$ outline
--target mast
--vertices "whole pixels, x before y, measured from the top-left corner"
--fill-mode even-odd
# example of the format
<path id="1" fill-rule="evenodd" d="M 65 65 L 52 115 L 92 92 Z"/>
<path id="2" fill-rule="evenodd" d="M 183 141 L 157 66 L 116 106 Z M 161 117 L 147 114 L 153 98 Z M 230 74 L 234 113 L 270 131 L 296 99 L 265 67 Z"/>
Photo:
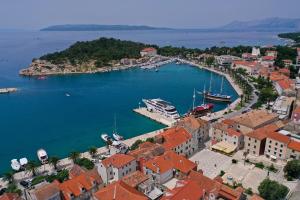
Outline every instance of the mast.
<path id="1" fill-rule="evenodd" d="M 117 133 L 117 131 L 116 128 L 117 130 L 116 125 L 116 114 L 114 114 L 114 128 L 113 133 Z"/>
<path id="2" fill-rule="evenodd" d="M 193 100 L 193 111 L 195 107 L 195 100 L 196 96 L 195 93 L 195 89 L 194 87 Z"/>
<path id="3" fill-rule="evenodd" d="M 210 82 L 209 91 L 207 92 L 211 92 L 211 87 L 212 83 L 211 85 L 212 81 L 212 73 L 211 71 Z"/>
<path id="4" fill-rule="evenodd" d="M 205 99 L 205 94 L 206 90 L 205 92 L 206 88 L 206 85 L 204 84 L 203 96 L 203 100 L 202 104 L 204 105 L 205 101 L 204 103 Z"/>
<path id="5" fill-rule="evenodd" d="M 223 88 L 224 76 L 222 76 L 221 88 L 220 89 L 220 94 L 222 94 Z"/>

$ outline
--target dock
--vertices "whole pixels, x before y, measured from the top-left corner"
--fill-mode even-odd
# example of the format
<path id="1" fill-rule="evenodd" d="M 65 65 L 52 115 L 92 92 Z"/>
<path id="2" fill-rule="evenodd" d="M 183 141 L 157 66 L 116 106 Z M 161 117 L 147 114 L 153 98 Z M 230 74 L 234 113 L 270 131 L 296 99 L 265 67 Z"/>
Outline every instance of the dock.
<path id="1" fill-rule="evenodd" d="M 0 94 L 5 94 L 15 92 L 17 91 L 17 88 L 0 88 Z"/>
<path id="2" fill-rule="evenodd" d="M 176 120 L 168 118 L 158 113 L 148 111 L 147 108 L 143 107 L 139 107 L 141 108 L 133 109 L 134 113 L 135 112 L 142 115 L 155 121 L 162 124 L 167 126 L 170 127 L 176 123 Z"/>

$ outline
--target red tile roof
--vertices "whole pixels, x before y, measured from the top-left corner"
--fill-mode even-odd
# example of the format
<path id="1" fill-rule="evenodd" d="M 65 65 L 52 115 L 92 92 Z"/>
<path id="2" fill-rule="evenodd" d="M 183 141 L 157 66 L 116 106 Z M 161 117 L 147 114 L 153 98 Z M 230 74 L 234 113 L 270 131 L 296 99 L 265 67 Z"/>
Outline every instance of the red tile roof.
<path id="1" fill-rule="evenodd" d="M 273 56 L 264 56 L 261 58 L 265 61 L 271 61 L 275 60 L 275 57 Z"/>
<path id="2" fill-rule="evenodd" d="M 280 87 L 285 90 L 286 89 L 288 89 L 292 87 L 293 81 L 289 79 L 281 79 L 283 80 L 278 80 L 277 82 Z"/>
<path id="3" fill-rule="evenodd" d="M 149 179 L 149 176 L 148 176 L 144 174 L 140 171 L 136 171 L 122 178 L 122 181 L 131 187 L 135 188 L 136 187 L 140 184 L 144 182 Z"/>
<path id="4" fill-rule="evenodd" d="M 108 186 L 101 189 L 95 193 L 94 194 L 95 199 L 100 200 L 146 200 L 148 199 L 145 195 L 133 188 L 129 186 L 125 183 L 123 181 L 119 181 L 114 183 L 108 185 Z"/>
<path id="5" fill-rule="evenodd" d="M 272 133 L 268 133 L 268 138 L 275 140 L 282 143 L 288 144 L 290 142 L 290 138 L 288 136 L 281 134 L 277 132 L 270 132 Z"/>
<path id="6" fill-rule="evenodd" d="M 163 145 L 166 150 L 171 150 L 176 147 L 186 142 L 193 137 L 182 127 L 172 127 L 158 135 L 161 136 L 165 139 L 164 140 Z"/>
<path id="7" fill-rule="evenodd" d="M 131 162 L 135 160 L 135 158 L 133 156 L 124 154 L 115 154 L 111 156 L 112 157 L 107 158 L 102 161 L 103 165 L 107 167 L 110 165 L 111 165 L 116 168 L 120 168 Z"/>
<path id="8" fill-rule="evenodd" d="M 232 137 L 232 136 L 236 136 L 239 137 L 243 135 L 243 134 L 231 128 L 228 128 L 227 131 L 228 135 Z"/>
<path id="9" fill-rule="evenodd" d="M 248 137 L 254 138 L 259 140 L 263 140 L 263 139 L 267 138 L 268 134 L 268 133 L 273 132 L 277 130 L 278 130 L 278 126 L 275 124 L 270 124 L 255 130 L 247 134 Z"/>
<path id="10" fill-rule="evenodd" d="M 300 152 L 300 142 L 293 140 L 292 139 L 288 145 L 288 148 L 294 150 L 298 152 Z"/>
<path id="11" fill-rule="evenodd" d="M 37 200 L 40 200 L 49 199 L 49 198 L 54 196 L 55 195 L 60 195 L 60 190 L 59 185 L 60 183 L 56 180 L 51 183 L 48 183 L 35 189 L 33 192 Z"/>
<path id="12" fill-rule="evenodd" d="M 4 193 L 4 194 L 0 196 L 0 200 L 20 200 L 21 199 L 18 194 L 12 193 Z"/>
<path id="13" fill-rule="evenodd" d="M 165 155 L 158 156 L 151 160 L 148 161 L 143 165 L 154 172 L 157 172 L 158 169 L 160 171 L 157 173 L 163 173 L 169 170 L 176 169 L 186 174 L 192 170 L 197 168 L 197 165 L 193 162 L 189 160 L 183 156 L 179 155 L 172 151 L 169 151 L 164 154 Z"/>
<path id="14" fill-rule="evenodd" d="M 252 195 L 252 197 L 250 197 L 250 200 L 265 200 L 263 198 L 256 194 Z"/>
<path id="15" fill-rule="evenodd" d="M 149 52 L 156 51 L 156 49 L 152 47 L 147 47 L 149 48 L 145 48 L 141 51 L 144 52 Z"/>
<path id="16" fill-rule="evenodd" d="M 202 188 L 194 181 L 178 181 L 177 186 L 173 190 L 166 192 L 166 194 L 160 199 L 163 200 L 200 200 L 203 195 L 203 188 Z"/>
<path id="17" fill-rule="evenodd" d="M 72 193 L 76 198 L 82 194 L 82 188 L 86 189 L 87 191 L 91 190 L 94 186 L 95 181 L 98 184 L 102 184 L 102 180 L 99 174 L 98 173 L 96 168 L 94 169 L 80 174 L 80 175 L 66 181 L 60 184 L 59 187 L 62 192 L 65 199 L 68 200 L 70 199 Z"/>

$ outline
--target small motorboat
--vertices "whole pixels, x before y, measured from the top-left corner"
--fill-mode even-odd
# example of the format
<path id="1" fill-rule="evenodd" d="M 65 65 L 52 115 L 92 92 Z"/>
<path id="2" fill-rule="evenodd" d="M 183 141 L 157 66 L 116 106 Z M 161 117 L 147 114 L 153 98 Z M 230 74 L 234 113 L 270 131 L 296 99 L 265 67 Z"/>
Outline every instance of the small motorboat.
<path id="1" fill-rule="evenodd" d="M 17 159 L 12 159 L 11 162 L 11 168 L 16 171 L 19 171 L 21 167 L 21 166 Z"/>
<path id="2" fill-rule="evenodd" d="M 43 149 L 39 149 L 37 152 L 37 156 L 39 160 L 42 164 L 46 164 L 48 161 L 48 156 L 45 150 Z"/>
<path id="3" fill-rule="evenodd" d="M 122 143 L 119 141 L 113 141 L 112 144 L 112 146 L 116 146 L 116 147 L 120 145 Z"/>
<path id="4" fill-rule="evenodd" d="M 28 159 L 24 157 L 25 158 L 21 158 L 19 161 L 20 165 L 23 167 L 25 167 L 28 163 Z"/>
<path id="5" fill-rule="evenodd" d="M 102 140 L 108 144 L 112 144 L 113 142 L 111 138 L 108 134 L 105 133 L 101 134 L 101 136 Z"/>
<path id="6" fill-rule="evenodd" d="M 115 132 L 113 133 L 113 137 L 116 141 L 120 141 L 124 140 L 124 137 L 120 135 Z"/>
<path id="7" fill-rule="evenodd" d="M 40 76 L 36 79 L 40 80 L 44 80 L 48 78 L 45 76 Z"/>
<path id="8" fill-rule="evenodd" d="M 71 95 L 69 93 L 65 93 L 65 96 L 70 97 Z"/>

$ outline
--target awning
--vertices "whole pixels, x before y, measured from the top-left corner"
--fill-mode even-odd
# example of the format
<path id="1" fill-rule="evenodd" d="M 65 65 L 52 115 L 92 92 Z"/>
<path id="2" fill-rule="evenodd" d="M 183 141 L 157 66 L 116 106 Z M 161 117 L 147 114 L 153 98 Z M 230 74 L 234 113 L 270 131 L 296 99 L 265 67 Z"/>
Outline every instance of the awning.
<path id="1" fill-rule="evenodd" d="M 236 149 L 237 146 L 225 141 L 222 141 L 212 146 L 212 149 L 218 151 L 223 152 L 227 154 L 229 154 L 233 153 Z"/>

